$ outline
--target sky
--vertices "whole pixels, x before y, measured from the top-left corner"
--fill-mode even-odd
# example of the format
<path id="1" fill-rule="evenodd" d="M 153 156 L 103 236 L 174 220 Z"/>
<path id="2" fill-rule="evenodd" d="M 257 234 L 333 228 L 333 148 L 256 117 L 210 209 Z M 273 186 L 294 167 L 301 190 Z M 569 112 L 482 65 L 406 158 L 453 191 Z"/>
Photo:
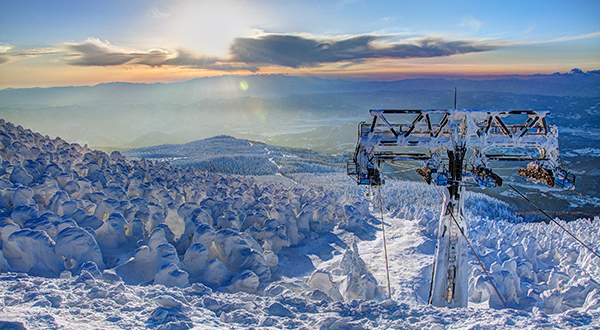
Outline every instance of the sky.
<path id="1" fill-rule="evenodd" d="M 231 0 L 209 1 L 173 0 L 68 0 L 64 1 L 21 0 L 3 1 L 0 13 L 0 89 L 9 88 L 92 85 L 105 82 L 120 81 L 149 83 L 183 81 L 200 77 L 226 75 L 275 74 L 373 80 L 393 80 L 423 76 L 479 76 L 568 72 L 575 67 L 587 71 L 600 69 L 600 0 L 542 1 L 489 1 L 467 0 L 445 1 L 389 1 L 345 0 L 333 1 Z"/>

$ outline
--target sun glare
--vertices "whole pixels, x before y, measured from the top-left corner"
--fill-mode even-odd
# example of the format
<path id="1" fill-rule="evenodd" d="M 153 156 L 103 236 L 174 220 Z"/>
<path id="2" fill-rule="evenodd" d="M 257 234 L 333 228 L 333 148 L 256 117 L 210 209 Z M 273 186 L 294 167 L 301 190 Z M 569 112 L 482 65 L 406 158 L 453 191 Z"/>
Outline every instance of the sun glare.
<path id="1" fill-rule="evenodd" d="M 172 8 L 173 14 L 168 17 L 168 34 L 174 44 L 184 45 L 193 51 L 200 52 L 208 55 L 224 57 L 228 54 L 231 41 L 238 37 L 249 36 L 255 33 L 252 29 L 253 19 L 253 9 L 245 5 L 228 1 L 207 1 L 199 2 L 185 1 Z"/>

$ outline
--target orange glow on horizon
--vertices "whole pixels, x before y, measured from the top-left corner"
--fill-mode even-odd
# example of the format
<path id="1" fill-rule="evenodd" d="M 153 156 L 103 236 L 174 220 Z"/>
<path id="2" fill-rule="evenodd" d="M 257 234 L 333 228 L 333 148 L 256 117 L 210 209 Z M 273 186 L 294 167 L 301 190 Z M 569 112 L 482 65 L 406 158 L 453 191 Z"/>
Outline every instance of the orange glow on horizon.
<path id="1" fill-rule="evenodd" d="M 535 62 L 530 61 L 516 62 L 507 60 L 499 61 L 487 61 L 483 58 L 467 55 L 452 57 L 408 59 L 396 60 L 379 59 L 343 67 L 339 64 L 331 64 L 310 68 L 293 68 L 277 66 L 261 67 L 258 73 L 243 70 L 235 71 L 224 71 L 167 66 L 155 67 L 137 65 L 93 67 L 69 66 L 55 62 L 50 63 L 33 59 L 11 62 L 3 64 L 3 73 L 0 77 L 0 89 L 9 88 L 18 88 L 93 85 L 118 81 L 136 83 L 167 83 L 187 81 L 192 79 L 227 75 L 282 74 L 294 76 L 312 76 L 330 79 L 380 80 L 388 81 L 424 77 L 467 77 L 485 79 L 495 76 L 543 74 L 551 74 L 555 72 L 568 72 L 575 67 L 584 71 L 595 70 L 600 66 L 600 61 L 589 61 L 585 66 L 580 63 L 547 63 L 543 61 Z"/>

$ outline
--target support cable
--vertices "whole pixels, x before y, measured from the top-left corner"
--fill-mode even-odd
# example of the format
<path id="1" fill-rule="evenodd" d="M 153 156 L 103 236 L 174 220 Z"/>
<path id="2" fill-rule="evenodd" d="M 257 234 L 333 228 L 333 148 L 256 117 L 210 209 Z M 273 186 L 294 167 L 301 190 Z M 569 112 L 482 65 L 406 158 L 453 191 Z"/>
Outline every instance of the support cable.
<path id="1" fill-rule="evenodd" d="M 482 263 L 463 230 L 458 223 L 455 217 L 454 216 L 453 212 L 450 212 L 451 217 L 463 236 L 468 245 L 472 252 L 475 256 L 480 266 L 486 275 L 488 279 L 500 300 L 505 308 L 505 309 L 509 309 L 508 308 L 504 300 L 500 294 L 497 288 L 493 282 L 489 274 Z M 441 198 L 442 196 L 437 187 L 435 184 L 433 185 L 438 193 L 438 194 Z"/>
<path id="2" fill-rule="evenodd" d="M 588 201 L 594 204 L 599 207 L 600 207 L 600 205 L 589 198 L 585 196 L 571 188 L 570 189 L 568 188 L 567 190 L 570 190 L 579 195 Z"/>
<path id="3" fill-rule="evenodd" d="M 381 195 L 380 186 L 378 186 L 378 191 L 380 208 L 381 220 L 382 228 L 382 232 L 384 248 L 385 261 L 387 278 L 387 283 L 389 299 L 391 300 L 392 299 L 391 292 L 390 280 L 389 269 L 386 240 L 385 233 L 385 228 L 383 214 L 382 198 Z"/>
<path id="4" fill-rule="evenodd" d="M 549 215 L 530 200 L 523 194 L 520 192 L 510 184 L 507 182 L 505 183 L 522 197 L 530 203 L 536 208 L 553 222 L 557 225 L 564 231 L 574 238 L 579 243 L 586 248 L 597 257 L 600 258 L 600 255 L 583 242 L 554 219 Z"/>

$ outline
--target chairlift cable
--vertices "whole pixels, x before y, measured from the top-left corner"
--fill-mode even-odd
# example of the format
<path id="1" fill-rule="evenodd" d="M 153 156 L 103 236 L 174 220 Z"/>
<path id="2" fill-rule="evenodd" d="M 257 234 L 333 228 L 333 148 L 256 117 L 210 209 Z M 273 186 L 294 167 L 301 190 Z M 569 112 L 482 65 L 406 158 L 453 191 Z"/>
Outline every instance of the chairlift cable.
<path id="1" fill-rule="evenodd" d="M 408 168 L 400 170 L 394 171 L 390 171 L 382 172 L 383 174 L 398 173 L 402 173 L 415 170 L 416 169 L 421 168 L 419 167 L 410 167 L 412 168 Z"/>
<path id="2" fill-rule="evenodd" d="M 391 292 L 390 278 L 389 271 L 389 265 L 388 260 L 387 249 L 385 233 L 385 228 L 383 214 L 382 198 L 381 195 L 380 186 L 378 186 L 378 190 L 380 211 L 381 217 L 382 231 L 384 250 L 386 269 L 387 278 L 388 294 L 390 300 L 392 299 Z"/>
<path id="3" fill-rule="evenodd" d="M 400 163 L 396 161 L 393 161 L 388 164 L 392 167 L 401 168 L 408 168 L 418 167 L 420 166 L 409 163 Z"/>
<path id="4" fill-rule="evenodd" d="M 566 190 L 570 190 L 579 195 L 585 199 L 599 207 L 600 207 L 600 205 L 589 198 L 580 193 L 576 191 L 572 188 Z"/>
<path id="5" fill-rule="evenodd" d="M 530 203 L 536 208 L 553 222 L 560 227 L 560 228 L 571 236 L 582 245 L 595 255 L 596 257 L 600 258 L 600 255 L 583 242 L 554 219 L 544 211 L 535 204 L 523 194 L 520 192 L 513 186 L 507 182 L 506 184 L 516 192 L 522 197 Z"/>
<path id="6" fill-rule="evenodd" d="M 390 167 L 401 168 L 414 168 L 419 167 L 418 165 L 410 164 L 401 164 L 394 162 L 393 163 L 389 163 Z"/>
<path id="7" fill-rule="evenodd" d="M 505 302 L 491 278 L 478 256 L 467 237 L 454 216 L 453 212 L 450 212 L 451 217 L 463 236 L 468 245 L 472 252 L 475 256 L 480 266 L 486 275 L 488 279 L 502 303 L 506 310 L 508 308 Z M 436 184 L 433 184 L 433 185 L 438 193 L 438 194 L 441 198 L 442 196 L 438 189 Z"/>

